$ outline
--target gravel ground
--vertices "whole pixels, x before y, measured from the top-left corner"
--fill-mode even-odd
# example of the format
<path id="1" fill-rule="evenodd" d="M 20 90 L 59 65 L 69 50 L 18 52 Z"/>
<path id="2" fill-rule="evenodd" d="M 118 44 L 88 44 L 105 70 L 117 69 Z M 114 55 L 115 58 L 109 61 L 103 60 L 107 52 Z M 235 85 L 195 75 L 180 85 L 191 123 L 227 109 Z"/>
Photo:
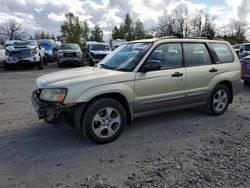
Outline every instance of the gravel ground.
<path id="1" fill-rule="evenodd" d="M 23 187 L 27 188 L 46 187 L 79 187 L 83 188 L 92 187 L 96 188 L 107 187 L 122 187 L 126 188 L 145 187 L 250 187 L 250 119 L 249 115 L 250 111 L 249 105 L 250 101 L 250 86 L 244 86 L 243 92 L 235 97 L 235 101 L 224 115 L 215 118 L 197 109 L 190 109 L 143 118 L 136 120 L 133 126 L 128 126 L 120 138 L 112 143 L 104 145 L 96 145 L 80 137 L 73 128 L 65 124 L 57 128 L 38 120 L 30 101 L 31 92 L 35 89 L 35 79 L 42 74 L 59 70 L 55 64 L 51 64 L 43 70 L 20 70 L 4 72 L 0 67 L 0 180 L 0 187 Z"/>

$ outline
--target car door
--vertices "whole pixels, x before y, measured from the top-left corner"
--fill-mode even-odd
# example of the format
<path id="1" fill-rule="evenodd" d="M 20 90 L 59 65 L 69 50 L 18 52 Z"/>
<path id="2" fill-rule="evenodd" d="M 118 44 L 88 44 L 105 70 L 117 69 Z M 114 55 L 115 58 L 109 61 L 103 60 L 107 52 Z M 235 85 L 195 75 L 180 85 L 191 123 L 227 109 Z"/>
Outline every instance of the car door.
<path id="1" fill-rule="evenodd" d="M 218 66 L 214 61 L 211 55 L 213 51 L 209 51 L 209 50 L 208 46 L 204 43 L 183 43 L 184 59 L 185 64 L 186 68 L 187 77 L 186 86 L 186 91 L 188 103 L 195 103 L 204 102 L 207 100 L 208 96 L 211 91 L 211 86 L 209 85 L 213 82 L 211 82 L 213 79 L 218 73 Z"/>
<path id="2" fill-rule="evenodd" d="M 170 107 L 177 106 L 183 104 L 181 102 L 185 95 L 184 91 L 185 89 L 186 75 L 186 71 L 183 65 L 182 58 L 182 48 L 180 43 L 168 43 L 164 44 L 161 44 L 156 47 L 148 57 L 144 63 L 148 61 L 160 61 L 161 65 L 161 69 L 156 71 L 142 72 L 137 72 L 135 82 L 135 104 L 134 109 L 135 113 L 158 110 Z"/>

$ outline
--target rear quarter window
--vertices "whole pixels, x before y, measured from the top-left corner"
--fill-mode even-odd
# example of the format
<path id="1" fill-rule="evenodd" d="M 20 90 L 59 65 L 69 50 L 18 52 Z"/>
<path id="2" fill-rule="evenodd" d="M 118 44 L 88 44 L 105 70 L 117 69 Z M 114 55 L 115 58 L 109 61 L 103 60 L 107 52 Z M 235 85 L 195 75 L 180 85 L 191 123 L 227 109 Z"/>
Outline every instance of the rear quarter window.
<path id="1" fill-rule="evenodd" d="M 221 64 L 222 63 L 229 63 L 234 61 L 234 57 L 231 51 L 231 50 L 227 44 L 219 43 L 210 43 L 216 54 Z"/>

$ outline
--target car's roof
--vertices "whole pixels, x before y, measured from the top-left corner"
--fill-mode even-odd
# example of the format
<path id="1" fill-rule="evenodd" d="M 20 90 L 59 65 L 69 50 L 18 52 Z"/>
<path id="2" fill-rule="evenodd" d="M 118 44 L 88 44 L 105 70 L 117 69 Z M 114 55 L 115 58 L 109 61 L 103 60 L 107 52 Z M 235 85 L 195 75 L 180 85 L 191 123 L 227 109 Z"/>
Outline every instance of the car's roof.
<path id="1" fill-rule="evenodd" d="M 64 43 L 61 45 L 79 45 L 76 43 Z"/>
<path id="2" fill-rule="evenodd" d="M 155 38 L 149 39 L 145 39 L 133 41 L 131 41 L 132 43 L 137 42 L 152 42 L 150 43 L 155 42 L 184 42 L 212 42 L 210 41 L 219 42 L 225 42 L 224 40 L 220 39 L 211 39 L 199 37 L 186 37 L 180 38 L 172 36 L 168 36 L 170 37 Z"/>

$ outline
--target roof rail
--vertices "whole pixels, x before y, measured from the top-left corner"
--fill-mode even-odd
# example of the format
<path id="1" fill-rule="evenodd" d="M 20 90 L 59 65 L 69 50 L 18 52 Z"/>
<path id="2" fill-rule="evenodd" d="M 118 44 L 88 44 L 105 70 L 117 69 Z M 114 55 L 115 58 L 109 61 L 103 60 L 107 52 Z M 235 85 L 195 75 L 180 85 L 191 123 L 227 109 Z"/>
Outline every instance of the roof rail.
<path id="1" fill-rule="evenodd" d="M 181 34 L 177 34 L 172 36 L 167 36 L 159 38 L 159 40 L 164 39 L 172 39 L 179 38 L 183 39 L 181 38 L 188 39 L 204 39 L 215 40 L 219 40 L 224 41 L 224 39 L 220 38 L 213 37 L 210 35 L 209 35 L 206 37 L 196 37 L 188 36 L 184 36 Z"/>

